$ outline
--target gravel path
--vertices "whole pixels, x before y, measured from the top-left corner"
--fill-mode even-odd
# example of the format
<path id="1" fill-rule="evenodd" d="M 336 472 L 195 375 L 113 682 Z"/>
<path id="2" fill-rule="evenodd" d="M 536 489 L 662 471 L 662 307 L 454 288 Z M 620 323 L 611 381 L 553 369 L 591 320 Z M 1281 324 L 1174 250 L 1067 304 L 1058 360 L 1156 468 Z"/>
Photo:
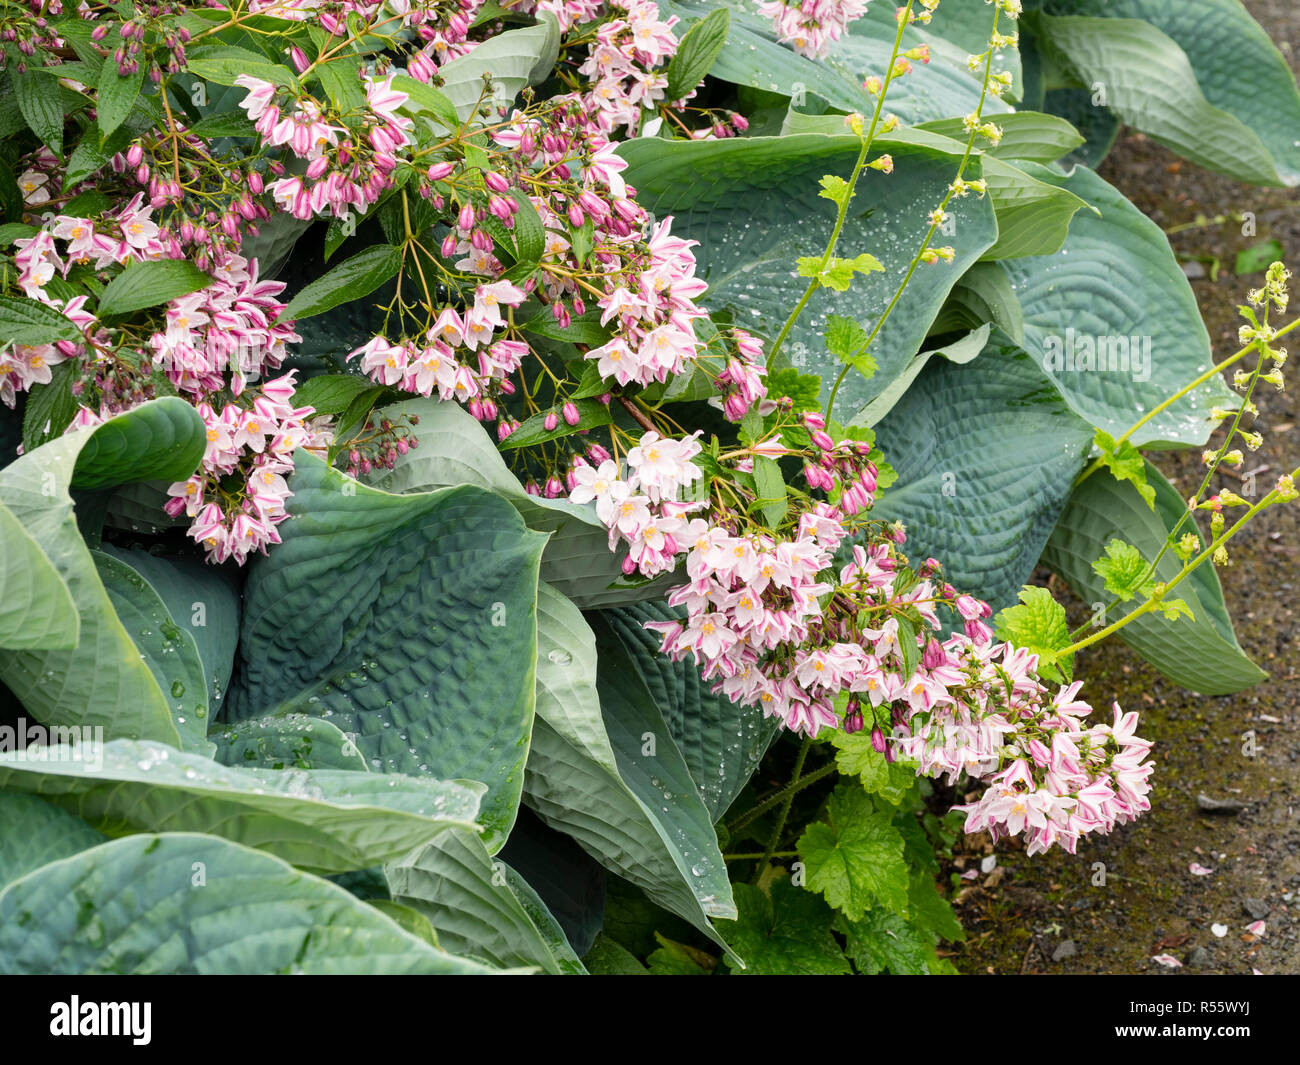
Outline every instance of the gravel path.
<path id="1" fill-rule="evenodd" d="M 1079 674 L 1095 706 L 1107 705 L 1111 697 L 1143 713 L 1143 734 L 1157 742 L 1152 812 L 1111 836 L 1083 845 L 1076 856 L 1055 853 L 1031 859 L 1004 844 L 996 851 L 997 867 L 961 884 L 959 910 L 969 935 L 952 960 L 967 973 L 1300 973 L 1300 658 L 1296 645 L 1296 590 L 1300 585 L 1300 508 L 1269 511 L 1237 539 L 1233 565 L 1220 573 L 1239 641 L 1272 677 L 1258 688 L 1229 697 L 1203 697 L 1175 687 L 1117 641 L 1085 655 Z M 1264 239 L 1280 241 L 1288 263 L 1300 278 L 1300 191 L 1255 189 L 1212 174 L 1127 131 L 1100 171 L 1164 228 L 1235 212 L 1255 212 L 1258 233 L 1247 238 L 1236 223 L 1187 230 L 1170 237 L 1176 252 L 1185 260 L 1219 359 L 1237 349 L 1237 305 L 1260 278 L 1232 275 L 1237 252 Z M 1293 357 L 1290 392 L 1267 391 L 1259 402 L 1265 447 L 1248 458 L 1245 470 L 1268 466 L 1259 483 L 1270 487 L 1278 474 L 1300 465 L 1300 417 Z M 1300 5 L 1291 0 L 1246 0 L 1246 5 L 1300 73 Z M 1165 475 L 1190 494 L 1200 476 L 1197 455 L 1180 452 L 1155 458 Z M 1245 805 L 1238 813 L 1207 813 L 1198 807 L 1198 795 Z M 978 869 L 987 850 L 976 842 L 952 872 Z M 1184 962 L 1183 969 L 1166 970 L 1150 958 L 1166 953 Z M 1243 755 L 1243 733 L 1255 732 L 1256 756 Z M 1245 930 L 1257 918 L 1266 922 L 1262 938 Z M 1241 490 L 1240 483 L 1225 475 L 1217 487 Z M 1222 265 L 1216 281 L 1208 276 L 1215 256 Z M 1214 871 L 1194 876 L 1191 864 Z M 1291 309 L 1300 309 L 1300 291 L 1295 292 Z"/>

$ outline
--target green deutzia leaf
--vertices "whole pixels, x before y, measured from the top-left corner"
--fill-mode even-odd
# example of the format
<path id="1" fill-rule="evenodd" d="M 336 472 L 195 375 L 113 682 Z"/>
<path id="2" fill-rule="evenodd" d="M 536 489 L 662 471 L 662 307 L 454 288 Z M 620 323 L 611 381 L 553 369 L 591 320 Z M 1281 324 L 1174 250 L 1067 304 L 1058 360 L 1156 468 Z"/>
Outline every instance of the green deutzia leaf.
<path id="1" fill-rule="evenodd" d="M 1155 489 L 1147 483 L 1145 472 L 1145 462 L 1141 454 L 1133 444 L 1127 440 L 1117 445 L 1115 439 L 1108 433 L 1098 429 L 1094 443 L 1100 451 L 1099 461 L 1119 481 L 1131 481 L 1151 509 L 1155 511 Z"/>
<path id="2" fill-rule="evenodd" d="M 823 894 L 829 904 L 851 920 L 859 919 L 873 905 L 882 905 L 893 912 L 906 913 L 908 906 L 908 868 L 903 856 L 904 840 L 891 822 L 892 813 L 880 810 L 857 784 L 844 781 L 837 786 L 828 803 L 826 823 L 818 822 L 809 826 L 797 842 L 797 849 L 806 866 L 808 887 Z"/>
<path id="3" fill-rule="evenodd" d="M 666 99 L 678 100 L 690 93 L 701 83 L 715 62 L 727 39 L 731 16 L 727 8 L 719 8 L 712 11 L 688 30 L 681 39 L 666 72 Z"/>
<path id="4" fill-rule="evenodd" d="M 1050 680 L 1072 679 L 1072 656 L 1058 659 L 1058 652 L 1069 646 L 1072 642 L 1064 608 L 1047 589 L 1037 586 L 1027 586 L 1018 593 L 1022 604 L 1001 610 L 995 619 L 997 638 L 1039 655 L 1039 671 Z"/>

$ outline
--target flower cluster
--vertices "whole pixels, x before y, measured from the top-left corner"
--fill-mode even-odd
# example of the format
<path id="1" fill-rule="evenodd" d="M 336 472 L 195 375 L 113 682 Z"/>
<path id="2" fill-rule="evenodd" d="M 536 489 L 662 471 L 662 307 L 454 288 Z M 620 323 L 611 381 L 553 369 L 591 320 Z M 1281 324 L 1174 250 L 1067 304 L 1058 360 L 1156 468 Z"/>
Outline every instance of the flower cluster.
<path id="1" fill-rule="evenodd" d="M 632 137 L 638 132 L 643 111 L 652 109 L 664 98 L 667 87 L 666 65 L 676 52 L 678 42 L 671 29 L 680 20 L 675 16 L 661 21 L 658 6 L 651 0 L 633 0 L 625 6 L 611 4 L 611 12 L 619 16 L 603 22 L 597 27 L 589 55 L 578 71 L 588 82 L 585 100 L 600 129 L 611 132 L 621 127 Z"/>
<path id="2" fill-rule="evenodd" d="M 611 549 L 626 545 L 623 571 L 652 577 L 683 565 L 687 582 L 669 591 L 669 603 L 685 611 L 683 620 L 646 623 L 661 636 L 661 650 L 676 661 L 689 656 L 715 691 L 780 719 L 787 728 L 815 735 L 823 728 L 863 729 L 871 718 L 873 745 L 888 758 L 907 757 L 923 775 L 967 775 L 990 783 L 983 797 L 968 808 L 968 831 L 987 829 L 995 836 L 1026 832 L 1031 853 L 1058 843 L 1072 851 L 1082 834 L 1107 830 L 1147 809 L 1148 742 L 1133 736 L 1137 715 L 1117 716 L 1114 726 L 1082 724 L 1091 708 L 1076 699 L 1077 683 L 1050 695 L 1037 676 L 1038 656 L 994 639 L 987 605 L 944 584 L 933 559 L 914 572 L 900 552 L 903 530 L 859 520 L 873 502 L 878 472 L 865 442 L 833 439 L 820 415 L 808 413 L 780 435 L 770 435 L 731 457 L 735 471 L 750 472 L 756 458 L 801 457 L 812 497 L 776 531 L 745 527 L 745 506 L 699 501 L 701 446 L 694 437 L 674 441 L 648 431 L 620 465 L 611 460 L 578 468 L 569 499 L 592 503 L 609 530 Z M 940 605 L 955 613 L 963 627 L 942 643 L 932 634 L 941 630 Z M 837 569 L 836 556 L 863 528 L 868 532 Z M 744 493 L 734 480 L 728 492 Z"/>
<path id="3" fill-rule="evenodd" d="M 798 2 L 783 0 L 759 0 L 757 6 L 759 13 L 771 19 L 779 41 L 790 44 L 796 53 L 814 59 L 826 56 L 831 44 L 840 38 L 848 24 L 865 14 L 869 0 L 802 0 Z"/>
<path id="4" fill-rule="evenodd" d="M 340 218 L 354 208 L 363 215 L 392 183 L 392 174 L 397 166 L 399 150 L 410 144 L 411 119 L 398 112 L 409 96 L 392 88 L 392 76 L 382 79 L 367 76 L 365 85 L 366 107 L 360 134 L 328 112 L 314 97 L 304 95 L 295 97 L 270 82 L 240 74 L 235 83 L 249 92 L 241 104 L 267 148 L 287 148 L 295 157 L 308 163 L 302 175 L 282 175 L 268 188 L 278 208 L 304 221 L 329 212 Z M 283 163 L 272 163 L 272 173 L 284 174 Z"/>

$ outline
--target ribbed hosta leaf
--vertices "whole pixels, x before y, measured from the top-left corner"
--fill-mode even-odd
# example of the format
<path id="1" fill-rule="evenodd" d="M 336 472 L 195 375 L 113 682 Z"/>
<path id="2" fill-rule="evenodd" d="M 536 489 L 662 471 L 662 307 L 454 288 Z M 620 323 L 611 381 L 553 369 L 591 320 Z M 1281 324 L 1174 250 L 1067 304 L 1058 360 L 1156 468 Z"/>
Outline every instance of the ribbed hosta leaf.
<path id="1" fill-rule="evenodd" d="M 188 632 L 179 627 L 154 588 L 133 568 L 118 557 L 97 550 L 91 552 L 97 572 L 120 621 L 131 636 L 142 658 L 152 672 L 157 686 L 167 700 L 180 740 L 181 749 L 209 755 L 213 747 L 205 738 L 209 709 L 206 677 L 196 644 Z"/>
<path id="2" fill-rule="evenodd" d="M 774 339 L 808 282 L 795 274 L 797 257 L 822 255 L 835 215 L 835 206 L 817 194 L 823 175 L 848 176 L 861 147 L 856 136 L 809 134 L 785 137 L 673 142 L 642 137 L 619 148 L 629 163 L 625 175 L 638 189 L 640 203 L 660 216 L 674 216 L 673 234 L 697 240 L 698 272 L 711 286 L 704 302 L 714 310 L 731 309 L 737 324 Z M 896 173 L 863 172 L 836 253 L 848 259 L 866 252 L 878 257 L 885 270 L 856 278 L 849 292 L 837 293 L 823 287 L 810 301 L 777 361 L 821 376 L 825 402 L 842 365 L 826 351 L 821 337 L 829 312 L 850 315 L 870 329 L 905 275 L 929 226 L 928 212 L 916 204 L 939 204 L 956 173 L 962 155 L 927 146 L 882 140 L 878 151 L 892 155 Z M 916 352 L 955 283 L 998 239 L 991 202 L 971 195 L 951 203 L 952 235 L 942 234 L 936 240 L 956 247 L 956 263 L 918 270 L 870 350 L 880 367 L 871 379 L 850 371 L 836 397 L 836 415 L 847 423 L 899 373 Z M 967 167 L 967 179 L 979 178 L 978 158 Z"/>
<path id="3" fill-rule="evenodd" d="M 659 652 L 660 638 L 642 625 L 647 621 L 681 620 L 685 613 L 660 601 L 603 612 L 603 618 L 627 649 L 669 727 L 714 822 L 720 819 L 751 777 L 779 727 L 776 719 L 765 717 L 759 709 L 735 704 L 725 695 L 713 694 L 691 659 L 675 662 Z"/>
<path id="4" fill-rule="evenodd" d="M 1116 538 L 1136 546 L 1148 563 L 1153 560 L 1187 506 L 1176 489 L 1148 462 L 1145 476 L 1156 492 L 1156 512 L 1151 510 L 1131 483 L 1117 481 L 1104 470 L 1096 471 L 1074 490 L 1044 553 L 1043 562 L 1062 576 L 1087 604 L 1110 604 L 1113 599 L 1090 564 L 1105 555 L 1106 544 Z M 1268 676 L 1246 656 L 1237 641 L 1214 566 L 1207 562 L 1170 592 L 1170 597 L 1184 599 L 1194 615 L 1169 621 L 1158 613 L 1137 619 L 1116 634 L 1174 682 L 1201 694 L 1218 695 L 1244 690 Z M 1154 579 L 1168 583 L 1183 566 L 1172 552 L 1165 553 Z M 1136 601 L 1115 606 L 1106 614 L 1105 624 L 1113 623 L 1137 605 Z M 1183 525 L 1183 532 L 1198 531 L 1192 522 Z"/>
<path id="5" fill-rule="evenodd" d="M 413 399 L 386 409 L 390 418 L 402 414 L 418 416 L 418 448 L 398 457 L 392 470 L 380 469 L 367 478 L 368 483 L 394 493 L 425 492 L 452 485 L 471 484 L 487 488 L 509 500 L 532 530 L 551 534 L 542 555 L 541 578 L 583 608 L 619 604 L 661 594 L 662 584 L 610 589 L 610 584 L 621 579 L 620 557 L 608 549 L 608 531 L 595 515 L 594 503 L 582 506 L 560 499 L 548 499 L 528 494 L 511 471 L 482 425 L 457 404 L 429 399 Z"/>
<path id="6" fill-rule="evenodd" d="M 1069 493 L 1071 481 L 1082 465 L 1094 433 L 1068 408 L 1033 361 L 1001 332 L 995 330 L 985 351 L 965 367 L 938 358 L 930 363 L 900 402 L 877 427 L 877 441 L 899 473 L 898 482 L 882 494 L 871 516 L 905 522 L 909 533 L 905 550 L 917 565 L 928 556 L 942 560 L 948 581 L 999 606 L 1011 603 L 1033 569 Z"/>
<path id="7" fill-rule="evenodd" d="M 505 863 L 493 860 L 475 834 L 461 831 L 443 833 L 437 840 L 385 868 L 394 901 L 408 906 L 430 919 L 442 949 L 504 967 L 536 965 L 551 974 L 584 972 L 566 943 L 559 958 L 552 947 L 553 940 L 542 934 L 512 886 Z M 546 911 L 534 894 L 531 901 Z"/>
<path id="8" fill-rule="evenodd" d="M 152 401 L 96 427 L 59 438 L 29 452 L 0 471 L 0 499 L 36 543 L 66 583 L 81 619 L 77 646 L 69 650 L 41 649 L 0 651 L 0 676 L 34 718 L 50 725 L 102 726 L 108 737 L 152 738 L 176 745 L 181 741 L 173 717 L 170 692 L 163 692 L 129 632 L 118 618 L 78 526 L 70 489 L 98 489 L 143 479 L 184 480 L 201 460 L 206 441 L 204 423 L 192 406 L 174 397 Z"/>
<path id="9" fill-rule="evenodd" d="M 1024 312 L 1025 348 L 1047 372 L 1073 410 L 1085 420 L 1117 437 L 1142 416 L 1208 369 L 1211 361 L 1210 342 L 1192 290 L 1161 230 L 1109 184 L 1088 169 L 1078 166 L 1068 178 L 1041 171 L 1043 178 L 1070 189 L 1101 212 L 1081 211 L 1074 216 L 1065 246 L 1058 255 L 1005 261 L 1002 266 L 1011 280 Z M 1136 445 L 1163 442 L 1186 447 L 1205 443 L 1215 424 L 1208 417 L 1211 406 L 1226 404 L 1234 396 L 1217 376 L 1152 420 L 1133 438 Z M 1097 352 L 1090 369 L 1083 358 L 1088 344 Z M 1048 360 L 1055 351 L 1060 353 L 1060 368 Z"/>
<path id="10" fill-rule="evenodd" d="M 1125 122 L 1198 163 L 1241 180 L 1265 184 L 1300 183 L 1300 148 L 1295 131 L 1300 127 L 1300 93 L 1286 61 L 1268 35 L 1237 0 L 1047 0 L 1031 24 L 1087 86 L 1104 85 L 1107 105 Z"/>
<path id="11" fill-rule="evenodd" d="M 839 110 L 871 114 L 876 102 L 861 85 L 867 75 L 882 75 L 890 58 L 896 26 L 870 17 L 858 20 L 840 40 L 831 44 L 827 58 L 816 61 L 800 56 L 788 46 L 777 43 L 771 21 L 763 17 L 748 3 L 726 2 L 732 17 L 727 41 L 709 73 L 713 78 L 789 97 L 803 92 L 816 94 Z M 979 103 L 980 83 L 971 74 L 965 62 L 970 49 L 946 40 L 940 18 L 936 18 L 932 32 L 914 27 L 905 34 L 905 49 L 929 43 L 933 60 L 890 86 L 889 108 L 909 124 L 968 113 Z M 662 5 L 668 12 L 688 20 L 700 18 L 719 5 L 702 0 L 672 0 Z M 1002 100 L 988 100 L 985 110 L 991 113 L 1008 110 Z M 1015 72 L 1018 66 L 1011 51 L 1000 65 Z M 992 24 L 991 13 L 985 20 L 984 41 Z M 969 6 L 970 0 L 954 0 L 958 6 Z"/>
<path id="12" fill-rule="evenodd" d="M 467 974 L 492 972 L 485 967 L 437 950 L 343 889 L 293 867 L 278 858 L 211 836 L 187 833 L 135 836 L 106 843 L 37 869 L 0 892 L 0 973 L 52 975 L 111 974 L 221 975 L 318 974 Z"/>
<path id="13" fill-rule="evenodd" d="M 342 769 L 369 772 L 369 766 L 352 739 L 329 721 L 301 713 L 250 719 L 217 727 L 209 736 L 216 746 L 215 760 L 229 766 L 281 769 Z"/>
<path id="14" fill-rule="evenodd" d="M 539 599 L 538 719 L 527 771 L 525 795 L 528 804 L 549 826 L 570 835 L 602 864 L 639 886 L 653 900 L 713 936 L 708 916 L 727 917 L 734 914 L 730 888 L 709 815 L 669 729 L 624 647 L 608 635 L 600 646 L 575 606 L 546 588 Z"/>
<path id="15" fill-rule="evenodd" d="M 396 496 L 352 481 L 306 452 L 298 452 L 289 520 L 281 528 L 282 544 L 251 565 L 246 587 L 239 678 L 228 699 L 228 715 L 234 720 L 293 713 L 325 718 L 348 734 L 373 768 L 386 772 L 483 781 L 488 786 L 481 817 L 490 851 L 504 842 L 518 805 L 533 718 L 538 563 L 545 538 L 528 530 L 507 501 L 472 485 Z"/>
<path id="16" fill-rule="evenodd" d="M 36 796 L 14 792 L 0 792 L 0 888 L 42 866 L 103 842 L 105 836 L 74 815 Z"/>
<path id="17" fill-rule="evenodd" d="M 240 614 L 239 584 L 243 574 L 226 567 L 214 567 L 197 558 L 161 556 L 139 549 L 128 550 L 105 544 L 100 549 L 129 565 L 157 593 L 175 625 L 193 639 L 202 662 L 206 683 L 209 722 L 216 718 L 228 688 L 239 636 Z"/>
<path id="18" fill-rule="evenodd" d="M 37 795 L 72 812 L 110 836 L 153 831 L 207 831 L 268 852 L 314 872 L 333 873 L 369 867 L 399 857 L 450 827 L 473 828 L 482 788 L 475 784 L 351 771 L 234 768 L 154 742 L 117 740 L 102 747 L 102 764 L 65 757 L 66 748 L 54 747 L 0 754 L 0 789 Z"/>
<path id="19" fill-rule="evenodd" d="M 36 542 L 4 504 L 0 502 L 0 647 L 12 649 L 70 648 L 75 646 L 79 635 L 79 616 L 67 584 Z"/>

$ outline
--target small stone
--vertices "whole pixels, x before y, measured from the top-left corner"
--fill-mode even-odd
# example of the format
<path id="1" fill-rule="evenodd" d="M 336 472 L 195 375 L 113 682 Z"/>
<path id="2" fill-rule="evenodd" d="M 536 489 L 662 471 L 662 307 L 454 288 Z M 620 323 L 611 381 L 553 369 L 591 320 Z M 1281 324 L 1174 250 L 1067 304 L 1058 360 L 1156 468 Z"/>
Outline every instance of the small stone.
<path id="1" fill-rule="evenodd" d="M 1059 962 L 1076 956 L 1078 951 L 1075 943 L 1071 938 L 1063 941 L 1056 947 L 1051 956 L 1052 962 Z"/>
<path id="2" fill-rule="evenodd" d="M 1267 917 L 1271 910 L 1270 904 L 1265 899 L 1245 897 L 1242 901 L 1243 910 L 1254 920 L 1261 920 Z"/>
<path id="3" fill-rule="evenodd" d="M 1182 264 L 1182 269 L 1187 279 L 1192 280 L 1203 279 L 1206 275 L 1205 266 L 1198 261 L 1190 261 Z"/>
<path id="4" fill-rule="evenodd" d="M 1248 809 L 1249 803 L 1236 799 L 1219 799 L 1208 796 L 1200 792 L 1197 796 L 1197 805 L 1202 812 L 1211 813 L 1236 814 Z"/>
<path id="5" fill-rule="evenodd" d="M 1189 951 L 1185 958 L 1185 962 L 1188 967 L 1205 968 L 1211 966 L 1211 958 L 1209 952 L 1202 946 L 1196 946 Z"/>

